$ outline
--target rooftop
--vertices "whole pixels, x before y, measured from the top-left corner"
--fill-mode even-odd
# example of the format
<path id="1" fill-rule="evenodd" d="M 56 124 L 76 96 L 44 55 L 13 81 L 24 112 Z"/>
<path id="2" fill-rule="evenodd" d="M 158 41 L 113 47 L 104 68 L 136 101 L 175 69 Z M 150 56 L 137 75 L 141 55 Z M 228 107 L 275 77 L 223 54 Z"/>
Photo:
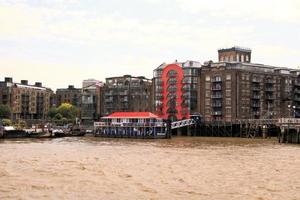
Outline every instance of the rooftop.
<path id="1" fill-rule="evenodd" d="M 112 113 L 112 114 L 102 118 L 104 119 L 121 118 L 132 118 L 139 119 L 137 118 L 143 119 L 147 118 L 145 119 L 153 118 L 157 119 L 160 118 L 156 115 L 150 112 L 116 112 Z"/>

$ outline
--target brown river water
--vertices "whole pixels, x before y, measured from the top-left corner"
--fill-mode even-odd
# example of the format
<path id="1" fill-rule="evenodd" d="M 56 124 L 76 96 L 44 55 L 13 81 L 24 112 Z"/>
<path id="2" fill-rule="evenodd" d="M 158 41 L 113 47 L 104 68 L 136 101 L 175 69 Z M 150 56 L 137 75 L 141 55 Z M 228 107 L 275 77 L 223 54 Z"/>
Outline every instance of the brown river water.
<path id="1" fill-rule="evenodd" d="M 276 140 L 228 138 L 173 138 L 169 140 L 144 140 L 108 139 L 89 137 L 81 138 L 30 139 L 0 140 L 0 199 L 121 199 L 201 199 L 226 200 L 243 199 L 266 200 L 300 200 L 300 145 L 278 144 Z"/>

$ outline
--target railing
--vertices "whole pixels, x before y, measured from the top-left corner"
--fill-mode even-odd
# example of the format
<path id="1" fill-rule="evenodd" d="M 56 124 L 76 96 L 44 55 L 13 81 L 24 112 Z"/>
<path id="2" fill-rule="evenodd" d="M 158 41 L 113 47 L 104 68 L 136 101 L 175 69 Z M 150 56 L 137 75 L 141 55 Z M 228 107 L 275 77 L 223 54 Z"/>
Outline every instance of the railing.
<path id="1" fill-rule="evenodd" d="M 216 83 L 217 82 L 222 82 L 222 79 L 218 78 L 214 78 L 213 77 L 212 82 Z"/>
<path id="2" fill-rule="evenodd" d="M 215 98 L 213 99 L 218 98 L 222 98 L 222 95 L 220 94 L 218 95 L 211 95 L 211 98 Z"/>
<path id="3" fill-rule="evenodd" d="M 251 88 L 253 89 L 251 90 L 256 91 L 260 91 L 261 90 L 260 87 L 255 86 Z"/>
<path id="4" fill-rule="evenodd" d="M 260 104 L 253 103 L 252 106 L 253 107 L 259 108 L 260 106 Z"/>
<path id="5" fill-rule="evenodd" d="M 166 123 L 162 122 L 151 122 L 137 123 L 131 122 L 133 123 L 127 122 L 129 123 L 115 122 L 94 122 L 94 126 L 95 128 L 106 127 L 165 127 L 166 125 Z"/>
<path id="6" fill-rule="evenodd" d="M 294 98 L 295 101 L 300 101 L 300 97 L 296 96 Z"/>
<path id="7" fill-rule="evenodd" d="M 222 87 L 220 86 L 216 86 L 211 88 L 213 89 L 211 90 L 215 91 L 222 90 Z"/>
<path id="8" fill-rule="evenodd" d="M 222 103 L 214 103 L 213 102 L 212 107 L 222 107 Z"/>
<path id="9" fill-rule="evenodd" d="M 212 115 L 217 116 L 222 115 L 222 111 L 216 111 L 212 112 Z"/>
<path id="10" fill-rule="evenodd" d="M 266 82 L 266 83 L 273 84 L 275 83 L 275 80 L 271 79 L 267 79 Z"/>
<path id="11" fill-rule="evenodd" d="M 267 95 L 266 98 L 268 100 L 274 100 L 275 98 L 275 96 L 273 95 Z"/>
<path id="12" fill-rule="evenodd" d="M 252 82 L 256 83 L 260 83 L 261 81 L 262 80 L 258 78 L 254 78 L 253 77 Z"/>
<path id="13" fill-rule="evenodd" d="M 174 129 L 182 127 L 189 126 L 195 124 L 195 121 L 192 119 L 187 119 L 183 120 L 174 122 L 171 123 L 171 129 Z"/>
<path id="14" fill-rule="evenodd" d="M 252 99 L 260 99 L 260 95 L 252 95 Z"/>
<path id="15" fill-rule="evenodd" d="M 275 90 L 275 88 L 269 87 L 268 87 L 264 89 L 266 90 L 264 91 L 270 92 L 274 92 Z"/>

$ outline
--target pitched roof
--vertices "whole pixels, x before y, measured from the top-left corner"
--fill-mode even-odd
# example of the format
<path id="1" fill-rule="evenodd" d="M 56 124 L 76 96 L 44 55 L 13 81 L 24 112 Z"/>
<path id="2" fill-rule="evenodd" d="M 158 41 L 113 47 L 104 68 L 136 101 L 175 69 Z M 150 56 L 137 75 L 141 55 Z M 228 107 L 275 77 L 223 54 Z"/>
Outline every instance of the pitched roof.
<path id="1" fill-rule="evenodd" d="M 116 112 L 112 113 L 112 114 L 102 118 L 105 118 L 103 119 L 119 118 L 159 118 L 158 116 L 150 112 Z"/>

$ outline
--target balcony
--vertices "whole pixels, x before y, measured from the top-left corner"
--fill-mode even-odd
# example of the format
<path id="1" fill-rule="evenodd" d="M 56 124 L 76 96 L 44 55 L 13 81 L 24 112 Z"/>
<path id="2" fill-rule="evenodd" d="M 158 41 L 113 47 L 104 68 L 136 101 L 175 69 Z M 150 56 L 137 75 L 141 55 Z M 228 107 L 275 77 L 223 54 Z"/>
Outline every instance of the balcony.
<path id="1" fill-rule="evenodd" d="M 176 84 L 177 83 L 177 79 L 175 78 L 169 78 L 167 82 L 169 84 Z"/>
<path id="2" fill-rule="evenodd" d="M 124 96 L 128 95 L 128 91 L 122 91 L 124 92 L 120 92 L 120 96 Z"/>
<path id="3" fill-rule="evenodd" d="M 260 83 L 261 81 L 261 79 L 259 78 L 253 78 L 252 81 L 254 83 Z"/>
<path id="4" fill-rule="evenodd" d="M 251 113 L 255 116 L 260 116 L 260 112 L 258 111 L 254 111 Z"/>
<path id="5" fill-rule="evenodd" d="M 119 100 L 123 103 L 127 103 L 128 102 L 128 98 L 121 98 L 121 100 Z"/>
<path id="6" fill-rule="evenodd" d="M 163 81 L 160 79 L 156 79 L 155 81 L 155 85 L 160 86 L 162 85 Z"/>
<path id="7" fill-rule="evenodd" d="M 261 90 L 260 87 L 256 86 L 253 86 L 252 89 L 254 91 L 260 91 Z"/>
<path id="8" fill-rule="evenodd" d="M 191 89 L 190 85 L 186 85 L 185 86 L 184 85 L 182 89 L 184 90 L 182 91 L 190 91 Z"/>
<path id="9" fill-rule="evenodd" d="M 275 90 L 275 88 L 271 87 L 266 87 L 265 90 L 267 92 L 274 92 Z"/>
<path id="10" fill-rule="evenodd" d="M 260 104 L 256 103 L 252 103 L 252 107 L 255 108 L 259 108 L 260 106 Z"/>
<path id="11" fill-rule="evenodd" d="M 216 107 L 222 107 L 222 103 L 214 103 L 213 102 L 212 107 L 218 108 Z"/>
<path id="12" fill-rule="evenodd" d="M 217 78 L 212 78 L 212 82 L 214 83 L 218 83 L 222 82 L 222 79 L 219 77 L 215 77 Z"/>
<path id="13" fill-rule="evenodd" d="M 212 100 L 213 99 L 216 99 L 223 98 L 222 94 L 215 94 L 211 95 Z"/>
<path id="14" fill-rule="evenodd" d="M 298 80 L 296 80 L 294 84 L 295 86 L 300 87 L 300 81 Z"/>
<path id="15" fill-rule="evenodd" d="M 159 93 L 163 91 L 163 88 L 160 86 L 156 86 L 155 90 L 158 94 Z"/>
<path id="16" fill-rule="evenodd" d="M 294 99 L 294 101 L 300 101 L 300 96 L 295 96 Z"/>
<path id="17" fill-rule="evenodd" d="M 156 99 L 161 100 L 163 99 L 163 95 L 161 93 L 157 93 L 159 94 L 156 94 Z"/>
<path id="18" fill-rule="evenodd" d="M 105 92 L 105 96 L 112 96 L 113 94 L 113 92 L 111 91 L 109 92 Z"/>
<path id="19" fill-rule="evenodd" d="M 213 86 L 212 89 L 214 91 L 218 91 L 222 90 L 222 86 Z"/>
<path id="20" fill-rule="evenodd" d="M 222 115 L 222 111 L 213 111 L 212 114 L 214 116 L 221 116 Z"/>
<path id="21" fill-rule="evenodd" d="M 260 99 L 260 95 L 252 95 L 252 99 Z"/>
<path id="22" fill-rule="evenodd" d="M 274 100 L 275 98 L 275 96 L 273 95 L 266 95 L 266 99 L 269 100 Z"/>
<path id="23" fill-rule="evenodd" d="M 265 83 L 272 84 L 276 83 L 275 82 L 275 80 L 271 79 L 266 79 Z"/>
<path id="24" fill-rule="evenodd" d="M 189 99 L 191 96 L 189 92 L 185 92 L 187 93 L 183 93 L 182 96 L 184 98 L 185 98 Z"/>
<path id="25" fill-rule="evenodd" d="M 294 89 L 294 93 L 300 94 L 300 89 L 296 89 L 298 88 Z"/>

